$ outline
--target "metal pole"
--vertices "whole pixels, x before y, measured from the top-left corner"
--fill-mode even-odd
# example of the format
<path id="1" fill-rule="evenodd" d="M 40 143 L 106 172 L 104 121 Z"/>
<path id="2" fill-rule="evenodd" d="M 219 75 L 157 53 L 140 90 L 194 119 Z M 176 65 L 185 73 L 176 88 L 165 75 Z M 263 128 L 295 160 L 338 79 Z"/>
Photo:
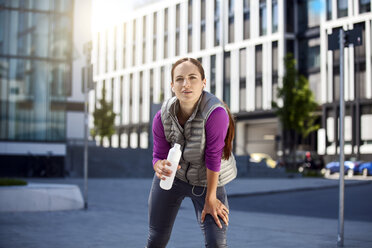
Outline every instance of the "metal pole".
<path id="1" fill-rule="evenodd" d="M 344 31 L 342 27 L 339 32 L 340 59 L 340 113 L 339 117 L 340 121 L 340 141 L 339 139 L 340 156 L 339 161 L 340 159 L 339 187 L 339 211 L 338 228 L 338 232 L 337 247 L 344 247 L 344 107 L 344 50 Z"/>
<path id="2" fill-rule="evenodd" d="M 86 67 L 84 71 L 85 75 L 84 90 L 84 209 L 87 210 L 88 208 L 88 84 L 88 67 Z"/>

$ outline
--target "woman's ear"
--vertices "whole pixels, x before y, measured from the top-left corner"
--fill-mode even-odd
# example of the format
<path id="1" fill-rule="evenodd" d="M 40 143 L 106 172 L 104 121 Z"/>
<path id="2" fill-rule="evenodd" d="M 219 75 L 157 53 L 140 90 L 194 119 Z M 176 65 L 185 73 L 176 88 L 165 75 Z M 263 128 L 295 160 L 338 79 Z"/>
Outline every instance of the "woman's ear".
<path id="1" fill-rule="evenodd" d="M 206 79 L 203 79 L 202 84 L 203 82 L 203 89 L 205 89 L 206 85 Z"/>
<path id="2" fill-rule="evenodd" d="M 173 93 L 175 93 L 174 86 L 173 82 L 171 82 L 171 89 Z"/>

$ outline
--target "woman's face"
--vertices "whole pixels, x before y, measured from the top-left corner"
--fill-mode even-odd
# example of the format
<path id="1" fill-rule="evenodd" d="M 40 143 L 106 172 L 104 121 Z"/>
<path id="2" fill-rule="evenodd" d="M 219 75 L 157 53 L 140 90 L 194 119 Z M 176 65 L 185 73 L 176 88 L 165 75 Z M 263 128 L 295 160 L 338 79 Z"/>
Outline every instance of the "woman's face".
<path id="1" fill-rule="evenodd" d="M 186 61 L 178 65 L 174 70 L 174 77 L 171 84 L 172 90 L 175 94 L 181 104 L 186 103 L 195 104 L 198 100 L 206 84 L 206 79 L 202 80 L 201 75 L 199 71 L 197 66 L 190 62 Z"/>

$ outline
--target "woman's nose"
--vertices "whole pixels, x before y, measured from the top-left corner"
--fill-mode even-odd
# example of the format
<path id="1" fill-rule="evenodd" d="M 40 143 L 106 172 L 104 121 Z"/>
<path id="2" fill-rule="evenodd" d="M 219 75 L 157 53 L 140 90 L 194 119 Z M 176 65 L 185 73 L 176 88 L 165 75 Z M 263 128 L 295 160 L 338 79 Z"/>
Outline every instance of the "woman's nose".
<path id="1" fill-rule="evenodd" d="M 189 86 L 190 84 L 189 85 L 189 80 L 188 80 L 185 78 L 183 82 L 183 86 Z"/>

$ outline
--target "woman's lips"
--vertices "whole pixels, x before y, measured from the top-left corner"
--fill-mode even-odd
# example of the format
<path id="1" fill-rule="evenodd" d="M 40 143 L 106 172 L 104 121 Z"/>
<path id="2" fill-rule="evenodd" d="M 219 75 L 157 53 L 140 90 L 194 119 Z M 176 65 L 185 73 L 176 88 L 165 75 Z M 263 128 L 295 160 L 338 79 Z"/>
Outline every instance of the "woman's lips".
<path id="1" fill-rule="evenodd" d="M 184 91 L 181 93 L 185 94 L 189 94 L 193 92 L 191 91 Z"/>

